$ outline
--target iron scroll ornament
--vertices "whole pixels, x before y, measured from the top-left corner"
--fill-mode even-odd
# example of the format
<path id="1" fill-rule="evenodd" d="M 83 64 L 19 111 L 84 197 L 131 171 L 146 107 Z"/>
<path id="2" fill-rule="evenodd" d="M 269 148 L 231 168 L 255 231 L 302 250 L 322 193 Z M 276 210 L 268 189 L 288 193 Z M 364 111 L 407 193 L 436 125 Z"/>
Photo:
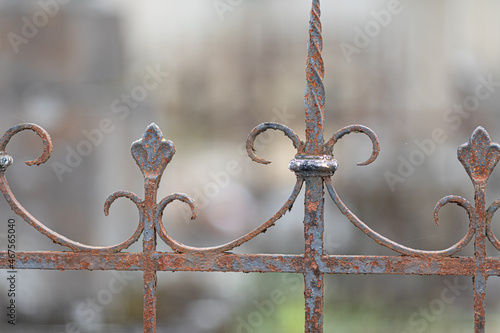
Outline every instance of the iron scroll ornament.
<path id="1" fill-rule="evenodd" d="M 198 252 L 211 253 L 220 253 L 229 251 L 252 239 L 274 225 L 293 205 L 302 188 L 305 176 L 323 176 L 329 194 L 341 213 L 356 227 L 379 244 L 404 255 L 442 257 L 451 256 L 464 248 L 475 237 L 485 234 L 495 248 L 500 249 L 500 242 L 493 232 L 491 222 L 493 215 L 500 207 L 500 200 L 493 202 L 488 209 L 483 209 L 478 212 L 478 208 L 484 207 L 483 196 L 476 195 L 476 201 L 474 206 L 464 198 L 457 196 L 447 196 L 438 201 L 434 210 L 435 223 L 439 224 L 438 212 L 445 204 L 454 203 L 465 209 L 469 218 L 469 227 L 465 236 L 451 247 L 438 251 L 427 251 L 410 248 L 386 238 L 373 230 L 356 216 L 341 200 L 330 179 L 337 167 L 337 163 L 333 157 L 333 149 L 338 140 L 349 133 L 358 132 L 367 135 L 372 143 L 372 154 L 368 160 L 357 165 L 368 165 L 378 157 L 380 149 L 377 136 L 371 129 L 360 125 L 354 125 L 343 128 L 334 134 L 324 147 L 322 156 L 308 156 L 304 154 L 304 144 L 292 130 L 284 125 L 275 123 L 263 123 L 252 130 L 247 139 L 247 152 L 251 159 L 264 165 L 271 162 L 256 156 L 253 146 L 255 140 L 258 135 L 269 129 L 282 131 L 292 142 L 297 151 L 297 155 L 290 163 L 289 168 L 297 174 L 297 180 L 289 198 L 275 215 L 252 231 L 228 243 L 212 247 L 194 247 L 183 244 L 173 239 L 168 233 L 162 222 L 163 211 L 174 199 L 190 205 L 193 220 L 197 214 L 194 202 L 188 195 L 180 193 L 171 194 L 157 203 L 155 199 L 163 172 L 175 153 L 174 144 L 164 138 L 160 129 L 154 124 L 149 125 L 142 138 L 133 143 L 131 149 L 132 155 L 143 174 L 145 186 L 145 199 L 140 199 L 138 195 L 127 191 L 116 191 L 105 200 L 104 211 L 108 216 L 110 207 L 115 200 L 122 197 L 130 199 L 139 210 L 139 221 L 137 229 L 132 236 L 123 242 L 115 245 L 102 247 L 86 245 L 67 238 L 50 229 L 30 214 L 17 200 L 11 190 L 6 179 L 5 172 L 13 162 L 12 157 L 6 153 L 6 147 L 11 138 L 17 133 L 24 130 L 31 130 L 41 138 L 43 145 L 43 154 L 35 160 L 25 162 L 29 165 L 40 165 L 49 159 L 53 149 L 50 135 L 36 124 L 20 124 L 9 129 L 0 140 L 0 189 L 13 211 L 38 231 L 55 242 L 74 251 L 84 251 L 114 253 L 124 250 L 137 241 L 145 229 L 146 221 L 151 220 L 154 225 L 153 231 L 174 251 L 180 253 Z M 500 145 L 491 142 L 489 135 L 482 127 L 477 127 L 469 141 L 458 148 L 458 158 L 468 173 L 477 191 L 483 191 L 490 175 L 500 158 Z M 485 222 L 482 226 L 478 214 L 485 216 Z M 152 203 L 152 212 L 145 208 Z"/>
<path id="2" fill-rule="evenodd" d="M 162 222 L 163 211 L 169 203 L 176 200 L 189 204 L 192 214 L 192 219 L 196 218 L 197 213 L 195 203 L 188 195 L 181 193 L 174 193 L 157 202 L 156 198 L 158 189 L 163 172 L 175 153 L 175 148 L 172 142 L 164 138 L 162 133 L 156 124 L 149 125 L 142 138 L 134 142 L 131 147 L 131 152 L 144 177 L 145 198 L 141 199 L 134 193 L 127 191 L 117 191 L 108 196 L 104 205 L 104 212 L 107 217 L 110 207 L 115 200 L 122 197 L 130 199 L 139 210 L 139 222 L 137 228 L 132 236 L 123 242 L 112 246 L 93 246 L 80 243 L 64 236 L 49 228 L 29 213 L 18 201 L 11 190 L 6 178 L 5 172 L 13 162 L 13 158 L 6 152 L 6 146 L 15 133 L 25 130 L 30 130 L 34 132 L 43 140 L 43 153 L 37 160 L 25 162 L 29 165 L 39 165 L 46 162 L 50 157 L 53 148 L 50 136 L 44 129 L 37 125 L 27 123 L 15 126 L 8 130 L 0 140 L 0 190 L 13 211 L 39 232 L 47 237 L 57 244 L 76 252 L 89 252 L 116 253 L 126 249 L 138 240 L 144 232 L 144 241 L 152 239 L 155 233 L 175 252 L 180 253 L 200 252 L 207 253 L 221 253 L 229 251 L 263 233 L 287 212 L 291 209 L 302 187 L 303 177 L 297 177 L 297 181 L 289 198 L 277 213 L 260 226 L 246 234 L 228 243 L 217 246 L 201 248 L 185 245 L 173 239 L 166 230 Z"/>
<path id="3" fill-rule="evenodd" d="M 366 134 L 372 142 L 372 155 L 360 165 L 368 165 L 378 158 L 380 147 L 376 134 L 369 128 L 359 125 L 348 126 L 338 131 L 325 143 L 324 132 L 325 89 L 323 84 L 324 74 L 320 0 L 312 0 L 307 50 L 306 85 L 304 97 L 306 130 L 304 142 L 288 127 L 278 123 L 264 123 L 254 128 L 247 138 L 247 153 L 253 161 L 266 164 L 271 162 L 258 157 L 253 149 L 255 138 L 266 130 L 280 130 L 291 140 L 298 153 L 288 166 L 296 174 L 297 179 L 289 198 L 275 215 L 255 229 L 231 242 L 217 246 L 202 248 L 189 246 L 172 239 L 162 221 L 163 210 L 175 199 L 191 206 L 192 219 L 196 218 L 196 206 L 187 194 L 174 193 L 158 201 L 157 192 L 164 170 L 175 154 L 174 144 L 164 138 L 159 128 L 152 123 L 141 138 L 132 144 L 132 155 L 144 175 L 144 199 L 129 191 L 116 191 L 105 200 L 104 209 L 106 216 L 115 200 L 122 197 L 131 200 L 140 211 L 137 228 L 131 237 L 119 244 L 101 247 L 79 243 L 55 232 L 36 219 L 17 201 L 6 180 L 6 170 L 14 161 L 6 151 L 7 144 L 16 133 L 26 130 L 34 131 L 42 140 L 44 153 L 36 160 L 25 162 L 29 165 L 40 165 L 48 160 L 52 152 L 52 144 L 49 134 L 39 126 L 32 124 L 17 125 L 8 130 L 0 140 L 0 189 L 13 211 L 39 232 L 71 251 L 51 252 L 20 252 L 10 264 L 8 251 L 0 251 L 0 266 L 4 268 L 35 269 L 138 270 L 143 272 L 144 292 L 143 320 L 144 332 L 156 332 L 157 271 L 284 272 L 304 274 L 305 333 L 323 333 L 324 274 L 391 274 L 462 275 L 472 277 L 474 292 L 474 332 L 484 333 L 486 283 L 488 276 L 500 275 L 500 263 L 497 258 L 486 256 L 487 239 L 500 251 L 500 242 L 491 229 L 492 217 L 500 207 L 500 199 L 494 202 L 486 209 L 485 190 L 489 176 L 500 159 L 500 146 L 491 141 L 486 131 L 480 127 L 475 130 L 468 142 L 458 148 L 458 157 L 474 184 L 474 205 L 460 196 L 447 196 L 439 200 L 434 210 L 434 221 L 439 224 L 439 210 L 448 203 L 454 203 L 464 208 L 469 218 L 469 226 L 466 235 L 454 245 L 441 251 L 427 251 L 410 248 L 382 236 L 362 221 L 343 203 L 331 182 L 331 178 L 337 170 L 337 163 L 333 155 L 334 145 L 345 135 L 356 132 Z M 303 186 L 305 189 L 304 236 L 305 251 L 301 255 L 233 254 L 228 252 L 254 238 L 276 223 L 293 205 Z M 325 255 L 323 246 L 324 226 L 324 191 L 325 187 L 340 211 L 354 225 L 379 244 L 395 251 L 400 256 L 345 256 Z M 474 238 L 474 257 L 452 257 L 467 245 Z M 143 252 L 121 253 L 142 236 Z M 156 252 L 157 235 L 175 252 Z"/>

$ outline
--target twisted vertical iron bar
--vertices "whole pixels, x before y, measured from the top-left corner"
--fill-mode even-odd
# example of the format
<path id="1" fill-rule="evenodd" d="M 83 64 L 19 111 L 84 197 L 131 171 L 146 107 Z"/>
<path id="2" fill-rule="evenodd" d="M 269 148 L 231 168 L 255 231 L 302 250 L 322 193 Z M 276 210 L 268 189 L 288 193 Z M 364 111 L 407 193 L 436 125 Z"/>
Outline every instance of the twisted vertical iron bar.
<path id="1" fill-rule="evenodd" d="M 324 203 L 323 178 L 318 175 L 309 175 L 306 179 L 304 230 L 305 243 L 304 262 L 305 329 L 305 333 L 314 333 L 323 332 L 323 321 L 324 287 L 322 268 L 324 221 Z M 309 25 L 309 38 L 307 47 L 308 51 L 306 70 L 306 84 L 304 100 L 306 123 L 306 133 L 305 154 L 317 158 L 324 153 L 323 122 L 324 115 L 325 93 L 323 82 L 324 72 L 324 67 L 321 53 L 323 45 L 321 31 L 320 12 L 320 0 L 313 0 Z"/>
<path id="2" fill-rule="evenodd" d="M 313 155 L 318 155 L 322 153 L 323 135 L 323 128 L 325 97 L 325 91 L 323 83 L 324 73 L 324 67 L 322 55 L 323 44 L 322 37 L 322 27 L 320 19 L 321 12 L 319 0 L 313 0 L 309 26 L 309 38 L 307 48 L 308 52 L 306 70 L 306 84 L 304 101 L 306 116 L 306 153 Z"/>

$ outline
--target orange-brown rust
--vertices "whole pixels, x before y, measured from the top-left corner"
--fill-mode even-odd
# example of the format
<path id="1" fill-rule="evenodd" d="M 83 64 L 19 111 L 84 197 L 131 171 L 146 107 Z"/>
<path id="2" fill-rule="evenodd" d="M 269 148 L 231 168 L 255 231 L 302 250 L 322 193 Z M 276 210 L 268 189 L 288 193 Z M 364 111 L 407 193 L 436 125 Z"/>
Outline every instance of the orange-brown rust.
<path id="1" fill-rule="evenodd" d="M 309 212 L 313 212 L 317 211 L 319 204 L 318 202 L 310 202 L 306 204 L 306 208 Z"/>
<path id="2" fill-rule="evenodd" d="M 231 258 L 224 256 L 220 256 L 222 257 L 218 257 L 216 261 L 218 266 L 222 269 L 224 270 L 228 270 L 228 271 L 232 270 L 233 265 L 233 261 Z"/>
<path id="3" fill-rule="evenodd" d="M 85 270 L 120 270 L 144 272 L 144 332 L 156 332 L 156 295 L 157 271 L 277 272 L 300 273 L 304 275 L 305 287 L 304 291 L 305 299 L 306 332 L 321 332 L 323 323 L 323 274 L 334 274 L 462 275 L 473 277 L 475 333 L 484 332 L 486 284 L 488 276 L 500 276 L 500 258 L 486 256 L 486 244 L 488 240 L 499 250 L 500 244 L 491 227 L 491 221 L 494 214 L 500 207 L 500 200 L 496 201 L 486 209 L 485 202 L 486 183 L 493 169 L 500 159 L 500 146 L 492 142 L 483 128 L 476 129 L 468 143 L 459 147 L 459 158 L 473 182 L 475 191 L 474 206 L 461 196 L 447 196 L 440 200 L 435 208 L 434 217 L 437 224 L 439 209 L 448 203 L 458 204 L 467 212 L 470 221 L 468 232 L 459 242 L 445 250 L 437 251 L 426 251 L 409 248 L 388 239 L 372 230 L 355 216 L 341 201 L 331 183 L 329 178 L 333 172 L 325 176 L 298 173 L 297 182 L 289 199 L 277 214 L 258 228 L 232 242 L 213 248 L 197 248 L 185 246 L 172 240 L 161 222 L 162 211 L 170 201 L 179 200 L 189 204 L 195 218 L 196 212 L 192 200 L 184 194 L 174 194 L 157 203 L 156 196 L 160 178 L 164 168 L 174 154 L 173 144 L 164 139 L 158 128 L 152 125 L 147 130 L 143 138 L 134 144 L 134 156 L 145 177 L 145 200 L 141 199 L 132 193 L 124 191 L 114 192 L 105 203 L 105 214 L 109 213 L 110 206 L 117 198 L 125 197 L 135 203 L 140 212 L 140 220 L 135 233 L 125 242 L 109 247 L 97 247 L 80 244 L 54 232 L 33 217 L 17 202 L 6 181 L 5 172 L 10 163 L 5 151 L 0 151 L 0 189 L 14 212 L 25 220 L 37 230 L 58 244 L 69 248 L 73 252 L 17 252 L 13 267 L 18 269 Z M 331 256 L 323 254 L 323 200 L 324 183 L 340 210 L 353 224 L 378 243 L 404 255 L 402 256 Z M 235 254 L 226 252 L 248 241 L 272 226 L 295 202 L 304 181 L 306 181 L 304 231 L 305 248 L 303 255 L 289 255 Z M 378 140 L 372 131 L 360 125 L 349 126 L 339 131 L 323 146 L 322 139 L 321 119 L 311 117 L 306 121 L 315 125 L 306 129 L 308 139 L 305 144 L 289 129 L 278 124 L 268 123 L 255 129 L 254 136 L 269 128 L 281 130 L 291 138 L 299 153 L 311 152 L 329 154 L 336 142 L 345 135 L 352 132 L 360 132 L 369 136 L 373 144 L 372 156 L 361 165 L 372 163 L 379 153 Z M 33 129 L 44 141 L 44 154 L 30 164 L 46 161 L 51 150 L 50 137 L 33 125 L 28 124 L 13 129 L 0 140 L 0 150 L 4 149 L 12 135 L 24 129 Z M 144 235 L 143 253 L 119 253 L 139 238 Z M 452 255 L 462 250 L 474 237 L 475 243 L 474 257 L 457 257 Z M 173 248 L 173 253 L 159 253 L 156 249 L 157 234 Z M 0 269 L 12 268 L 7 251 L 0 251 Z M 315 96 L 312 92 L 306 95 L 313 99 L 315 108 L 323 102 L 323 95 Z M 321 108 L 308 115 L 321 115 Z M 318 82 L 313 81 L 310 86 L 318 88 Z M 320 155 L 312 155 L 315 161 L 321 159 Z M 151 156 L 162 156 L 150 162 Z"/>

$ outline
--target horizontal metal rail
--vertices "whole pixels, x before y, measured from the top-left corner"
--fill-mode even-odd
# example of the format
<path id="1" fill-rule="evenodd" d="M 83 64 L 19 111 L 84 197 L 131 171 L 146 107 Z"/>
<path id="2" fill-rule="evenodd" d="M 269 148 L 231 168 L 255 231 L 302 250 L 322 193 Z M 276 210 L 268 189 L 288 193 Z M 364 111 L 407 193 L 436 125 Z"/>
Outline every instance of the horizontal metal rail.
<path id="1" fill-rule="evenodd" d="M 440 275 L 473 276 L 475 261 L 473 257 L 453 257 L 437 258 L 430 261 L 426 258 L 422 258 L 406 256 L 329 256 L 325 255 L 320 258 L 324 264 L 321 273 L 326 274 L 381 274 L 404 275 Z M 203 254 L 157 253 L 152 256 L 155 262 L 154 270 L 159 271 L 237 272 L 252 273 L 305 273 L 303 255 L 238 254 L 225 253 L 208 255 Z M 143 271 L 145 267 L 143 263 L 144 257 L 143 253 L 94 254 L 82 252 L 78 253 L 66 252 L 16 252 L 16 269 L 69 270 L 91 270 Z M 487 258 L 485 264 L 488 268 L 487 276 L 500 276 L 500 257 Z M 0 256 L 0 269 L 9 269 L 8 255 L 3 252 Z"/>

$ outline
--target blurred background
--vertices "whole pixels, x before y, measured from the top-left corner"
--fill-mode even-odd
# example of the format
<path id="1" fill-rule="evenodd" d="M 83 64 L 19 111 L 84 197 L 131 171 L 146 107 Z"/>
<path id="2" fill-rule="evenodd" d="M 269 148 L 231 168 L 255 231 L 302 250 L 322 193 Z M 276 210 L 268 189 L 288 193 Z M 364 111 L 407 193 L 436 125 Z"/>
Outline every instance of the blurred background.
<path id="1" fill-rule="evenodd" d="M 22 122 L 35 122 L 51 134 L 55 148 L 50 161 L 39 167 L 28 167 L 22 162 L 40 154 L 41 144 L 32 133 L 17 134 L 7 148 L 16 161 L 6 174 L 19 201 L 45 225 L 74 240 L 90 245 L 111 245 L 127 239 L 137 227 L 138 212 L 130 202 L 118 199 L 107 218 L 101 211 L 107 195 L 117 190 L 130 190 L 143 197 L 142 176 L 130 155 L 130 144 L 154 121 L 178 151 L 164 173 L 159 198 L 174 192 L 186 192 L 198 202 L 199 218 L 192 222 L 184 204 L 172 203 L 165 211 L 163 222 L 173 238 L 193 246 L 219 245 L 243 235 L 272 216 L 288 198 L 296 177 L 286 168 L 295 153 L 291 142 L 278 132 L 267 132 L 255 143 L 259 155 L 273 161 L 268 167 L 251 162 L 243 148 L 248 132 L 261 122 L 274 121 L 287 125 L 304 139 L 303 89 L 310 0 L 144 0 L 72 0 L 4 1 L 0 2 L 0 132 Z M 332 181 L 345 202 L 367 224 L 385 236 L 410 247 L 432 250 L 447 248 L 465 235 L 468 223 L 465 212 L 454 204 L 441 209 L 439 228 L 433 221 L 433 206 L 443 195 L 456 194 L 473 201 L 473 188 L 455 153 L 479 124 L 485 127 L 494 141 L 500 141 L 500 20 L 500 2 L 495 0 L 355 1 L 329 0 L 322 3 L 326 98 L 325 137 L 354 122 L 369 126 L 378 134 L 382 150 L 379 158 L 369 167 L 354 166 L 369 157 L 371 144 L 366 137 L 354 134 L 340 141 L 334 152 L 340 166 Z M 158 332 L 216 333 L 223 332 L 303 332 L 303 283 L 300 275 L 223 273 L 164 273 L 159 273 Z M 325 332 L 471 332 L 474 325 L 471 278 L 403 276 L 329 276 L 325 278 Z M 14 327 L 0 320 L 1 332 L 142 332 L 142 273 L 22 271 L 18 272 L 18 324 Z M 289 213 L 267 232 L 235 250 L 240 253 L 282 253 L 299 254 L 303 252 L 303 194 Z M 330 254 L 361 254 L 386 255 L 394 253 L 377 245 L 348 222 L 326 198 L 325 249 Z M 17 244 L 19 250 L 62 250 L 17 217 Z M 488 279 L 487 331 L 500 330 L 499 280 Z M 6 250 L 7 218 L 16 218 L 4 202 L 0 204 L 0 248 Z M 488 203 L 500 198 L 500 178 L 497 170 L 491 176 L 487 193 Z M 6 273 L 1 273 L 0 304 L 4 310 L 7 303 Z M 110 292 L 110 282 L 124 287 L 118 292 Z M 139 242 L 126 251 L 142 251 Z M 460 255 L 472 255 L 472 243 Z M 499 256 L 496 250 L 489 246 L 488 255 Z M 160 240 L 159 251 L 170 251 Z M 278 301 L 270 295 L 282 295 Z"/>

